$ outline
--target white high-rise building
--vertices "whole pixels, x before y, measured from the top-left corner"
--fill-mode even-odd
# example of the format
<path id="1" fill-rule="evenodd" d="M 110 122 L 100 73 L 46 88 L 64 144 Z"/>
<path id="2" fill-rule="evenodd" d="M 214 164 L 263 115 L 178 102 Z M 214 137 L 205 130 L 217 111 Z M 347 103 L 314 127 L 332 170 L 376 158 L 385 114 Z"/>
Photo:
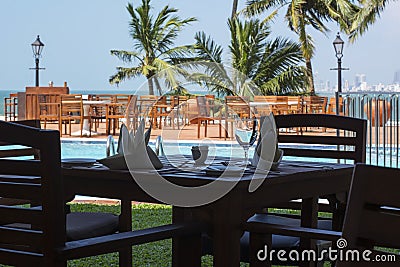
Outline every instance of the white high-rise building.
<path id="1" fill-rule="evenodd" d="M 395 72 L 394 75 L 394 79 L 393 83 L 396 84 L 400 84 L 400 70 L 399 70 Z"/>
<path id="2" fill-rule="evenodd" d="M 359 87 L 364 83 L 366 83 L 366 75 L 364 74 L 356 74 L 355 79 L 355 87 Z"/>

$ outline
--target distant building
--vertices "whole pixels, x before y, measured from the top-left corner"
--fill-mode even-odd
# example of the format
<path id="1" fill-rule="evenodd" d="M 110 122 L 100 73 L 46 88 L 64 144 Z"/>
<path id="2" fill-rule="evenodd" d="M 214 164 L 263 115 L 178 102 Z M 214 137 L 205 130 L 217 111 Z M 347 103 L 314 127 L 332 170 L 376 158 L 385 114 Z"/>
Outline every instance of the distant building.
<path id="1" fill-rule="evenodd" d="M 349 81 L 347 80 L 345 80 L 344 85 L 344 90 L 348 91 L 350 88 Z"/>
<path id="2" fill-rule="evenodd" d="M 364 83 L 366 83 L 366 75 L 364 74 L 356 74 L 355 79 L 355 87 L 362 87 L 360 86 Z"/>
<path id="3" fill-rule="evenodd" d="M 400 70 L 399 70 L 395 72 L 394 75 L 394 79 L 393 83 L 396 84 L 400 84 Z"/>

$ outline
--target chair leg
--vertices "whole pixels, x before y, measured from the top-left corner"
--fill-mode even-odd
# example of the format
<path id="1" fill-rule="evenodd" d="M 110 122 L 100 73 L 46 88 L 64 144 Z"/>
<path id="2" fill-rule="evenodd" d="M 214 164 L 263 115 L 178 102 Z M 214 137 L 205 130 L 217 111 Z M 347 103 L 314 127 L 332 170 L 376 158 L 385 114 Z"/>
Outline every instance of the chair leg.
<path id="1" fill-rule="evenodd" d="M 270 248 L 272 248 L 272 235 L 268 235 L 252 233 L 250 235 L 250 247 L 249 251 L 251 252 L 249 257 L 250 259 L 250 267 L 252 267 L 271 266 L 271 262 L 268 256 L 268 251 L 269 253 Z"/>
<path id="2" fill-rule="evenodd" d="M 110 133 L 109 118 L 106 118 L 106 134 L 109 135 Z"/>
<path id="3" fill-rule="evenodd" d="M 200 133 L 201 121 L 202 120 L 198 119 L 197 124 L 198 124 L 197 131 L 197 136 L 199 140 L 200 137 Z"/>

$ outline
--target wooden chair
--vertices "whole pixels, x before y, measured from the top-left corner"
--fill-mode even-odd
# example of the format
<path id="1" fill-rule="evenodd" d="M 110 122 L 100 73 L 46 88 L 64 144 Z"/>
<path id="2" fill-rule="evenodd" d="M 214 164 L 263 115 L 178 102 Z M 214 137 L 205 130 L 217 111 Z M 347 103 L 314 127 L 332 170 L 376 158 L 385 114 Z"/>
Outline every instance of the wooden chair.
<path id="1" fill-rule="evenodd" d="M 137 95 L 115 95 L 112 99 L 112 103 L 106 104 L 106 129 L 107 135 L 111 133 L 111 127 L 114 136 L 116 133 L 115 129 L 119 129 L 119 124 L 120 120 L 127 118 L 127 113 L 128 107 L 130 108 L 129 112 L 134 112 L 130 114 L 136 114 L 136 109 Z"/>
<path id="2" fill-rule="evenodd" d="M 66 122 L 69 126 L 69 135 L 73 134 L 72 133 L 72 121 L 79 121 L 80 127 L 80 135 L 82 138 L 83 126 L 84 113 L 83 108 L 83 102 L 82 95 L 80 94 L 63 94 L 59 97 L 61 97 L 60 123 Z M 65 125 L 65 134 L 67 134 L 67 128 Z M 60 134 L 62 134 L 62 131 L 60 131 Z"/>
<path id="3" fill-rule="evenodd" d="M 58 125 L 59 130 L 61 133 L 61 126 L 62 126 L 60 118 L 61 104 L 61 99 L 59 94 L 47 94 L 43 95 L 38 95 L 39 113 L 39 118 L 42 123 L 43 121 L 43 126 L 45 130 L 47 127 L 47 123 L 52 122 L 56 122 Z"/>
<path id="4" fill-rule="evenodd" d="M 225 99 L 225 103 L 228 110 L 227 111 L 228 113 L 237 115 L 241 118 L 249 118 L 250 116 L 250 111 L 249 100 L 247 97 L 237 96 L 226 96 Z"/>
<path id="5" fill-rule="evenodd" d="M 253 115 L 250 112 L 249 98 L 248 97 L 236 96 L 226 96 L 225 99 L 225 111 L 224 118 L 223 118 L 225 122 L 225 139 L 229 137 L 232 138 L 234 137 L 233 132 L 233 126 L 234 122 L 237 118 L 244 119 L 248 119 Z"/>
<path id="6" fill-rule="evenodd" d="M 100 128 L 100 123 L 106 120 L 106 116 L 107 112 L 106 103 L 111 103 L 113 98 L 113 95 L 109 94 L 97 94 L 93 95 L 89 95 L 88 98 L 89 101 L 100 101 L 105 103 L 98 104 L 94 104 L 90 105 L 89 113 L 90 115 L 91 126 L 94 126 L 94 131 L 96 131 L 97 133 L 99 126 Z"/>
<path id="7" fill-rule="evenodd" d="M 221 119 L 213 116 L 212 109 L 215 107 L 214 102 L 215 100 L 212 98 L 208 98 L 205 96 L 197 96 L 196 98 L 198 115 L 197 113 L 197 137 L 200 138 L 200 129 L 203 122 L 204 124 L 204 137 L 207 137 L 207 129 L 209 122 L 214 122 L 214 121 L 219 119 L 219 138 L 221 138 L 222 127 L 221 123 Z"/>
<path id="8" fill-rule="evenodd" d="M 395 261 L 389 262 L 382 262 L 382 266 L 397 266 L 400 259 L 398 253 L 393 253 L 393 249 L 399 250 L 400 246 L 400 242 L 398 226 L 400 223 L 400 199 L 398 193 L 398 177 L 400 177 L 400 169 L 371 166 L 362 164 L 357 164 L 354 171 L 349 197 L 344 224 L 342 232 L 338 232 L 318 229 L 306 228 L 295 225 L 291 226 L 285 225 L 266 223 L 255 221 L 247 222 L 243 228 L 250 232 L 251 260 L 251 266 L 269 266 L 271 262 L 261 262 L 256 259 L 256 253 L 270 242 L 272 235 L 287 235 L 314 239 L 317 240 L 330 240 L 335 242 L 340 238 L 344 238 L 346 246 L 340 248 L 344 256 L 348 250 L 357 250 L 360 254 L 367 249 L 373 253 L 367 255 L 372 261 L 369 262 L 364 260 L 356 261 L 345 260 L 336 262 L 336 266 L 340 267 L 345 266 L 377 266 L 378 262 L 374 261 L 376 254 L 387 257 L 391 255 Z M 390 248 L 383 251 L 378 248 Z M 266 234 L 270 236 L 265 240 Z"/>
<path id="9" fill-rule="evenodd" d="M 17 114 L 18 98 L 18 94 L 16 93 L 10 93 L 9 96 L 4 98 L 4 117 L 5 121 L 16 121 L 17 119 Z"/>
<path id="10" fill-rule="evenodd" d="M 284 151 L 284 157 L 288 156 L 295 157 L 319 160 L 322 158 L 329 159 L 347 159 L 357 163 L 364 163 L 366 158 L 366 120 L 325 114 L 290 114 L 275 116 L 275 121 L 278 133 L 278 140 L 281 147 Z M 321 196 L 329 199 L 329 204 L 319 203 L 319 210 L 332 213 L 334 219 L 322 219 L 318 220 L 318 227 L 322 229 L 340 229 L 342 224 L 346 202 L 340 195 L 331 195 L 329 196 Z M 317 136 L 290 134 L 279 130 L 282 129 L 297 127 L 316 127 L 318 126 L 349 131 L 345 135 L 335 136 L 318 135 Z M 297 216 L 288 216 L 270 212 L 262 212 L 251 217 L 250 221 L 291 225 L 300 225 L 301 220 L 306 218 Z M 272 245 L 272 249 L 278 248 L 297 248 L 299 244 L 299 238 L 274 236 Z M 241 239 L 241 257 L 242 261 L 249 262 L 249 257 L 248 251 L 249 245 L 249 234 L 246 232 Z M 297 201 L 292 202 L 278 203 L 269 208 L 300 210 L 305 203 Z M 336 145 L 340 145 L 353 150 L 337 150 Z M 332 149 L 321 149 L 320 145 L 325 146 L 332 145 Z M 205 252 L 212 253 L 209 249 L 210 245 L 206 243 L 205 248 Z M 299 145 L 301 146 L 287 147 L 282 147 L 283 144 Z M 282 262 L 274 262 L 274 264 L 286 264 Z M 305 145 L 317 145 L 301 147 Z"/>
<path id="11" fill-rule="evenodd" d="M 328 114 L 336 114 L 336 99 L 335 97 L 331 97 L 328 104 L 327 111 Z M 339 97 L 339 115 L 343 115 L 343 97 Z"/>
<path id="12" fill-rule="evenodd" d="M 366 120 L 341 116 L 322 114 L 294 114 L 290 115 L 285 115 L 275 116 L 275 121 L 278 132 L 278 141 L 281 146 L 285 144 L 290 144 L 289 147 L 281 147 L 284 153 L 284 157 L 289 156 L 301 159 L 318 160 L 323 159 L 346 160 L 352 163 L 365 163 L 366 157 Z M 295 134 L 289 134 L 285 131 L 280 130 L 294 127 L 324 127 L 341 131 L 340 136 L 322 135 L 310 135 L 303 133 L 301 135 Z M 334 228 L 338 229 L 342 225 L 344 208 L 345 204 L 342 199 L 340 202 L 335 196 L 328 196 L 331 202 L 329 206 L 321 205 L 320 210 L 333 212 Z M 301 209 L 299 203 L 283 203 L 283 206 L 278 205 L 276 207 Z M 337 146 L 342 146 L 338 151 Z M 310 146 L 303 147 L 305 144 Z M 336 208 L 332 210 L 331 206 Z M 321 150 L 321 146 L 325 147 Z"/>
<path id="13" fill-rule="evenodd" d="M 154 104 L 153 107 L 152 112 L 152 116 L 153 126 L 160 129 L 162 128 L 163 120 L 165 124 L 170 113 L 173 108 L 173 103 L 168 103 L 168 99 L 165 95 L 164 96 L 160 96 Z"/>
<path id="14" fill-rule="evenodd" d="M 158 96 L 152 95 L 142 95 L 139 97 L 138 104 L 138 120 L 141 121 L 142 119 L 152 122 L 153 114 L 153 107 L 157 100 L 158 100 Z"/>
<path id="15" fill-rule="evenodd" d="M 295 114 L 302 113 L 303 111 L 303 100 L 301 96 L 287 96 L 289 109 L 288 108 L 288 113 L 291 114 Z"/>
<path id="16" fill-rule="evenodd" d="M 309 97 L 304 97 L 305 107 L 305 113 L 309 113 L 316 114 L 320 113 L 325 114 L 327 109 L 327 97 L 311 96 L 307 96 Z"/>
<path id="17" fill-rule="evenodd" d="M 65 214 L 65 199 L 63 178 L 61 173 L 60 152 L 60 140 L 58 131 L 38 129 L 8 122 L 0 121 L 0 142 L 22 145 L 39 150 L 39 160 L 24 160 L 0 159 L 0 194 L 6 198 L 22 199 L 38 204 L 34 207 L 28 206 L 12 207 L 0 205 L 0 217 L 2 221 L 0 225 L 0 264 L 23 266 L 67 266 L 68 260 L 113 252 L 117 252 L 138 244 L 179 236 L 183 236 L 189 241 L 200 243 L 200 234 L 203 228 L 194 223 L 189 225 L 175 224 L 165 225 L 142 230 L 116 233 L 105 232 L 104 228 L 96 229 L 98 218 L 77 216 L 73 213 Z M 120 259 L 120 266 L 130 266 L 133 261 Z M 118 229 L 118 217 L 111 214 L 109 219 L 115 222 L 114 226 Z M 74 229 L 70 228 L 71 224 L 76 225 Z M 104 215 L 95 212 L 95 216 Z"/>
<path id="18" fill-rule="evenodd" d="M 266 96 L 255 95 L 254 98 L 254 102 L 255 102 L 259 103 L 255 106 L 256 116 L 258 118 L 262 116 L 268 116 L 272 110 L 268 103 L 267 98 Z"/>

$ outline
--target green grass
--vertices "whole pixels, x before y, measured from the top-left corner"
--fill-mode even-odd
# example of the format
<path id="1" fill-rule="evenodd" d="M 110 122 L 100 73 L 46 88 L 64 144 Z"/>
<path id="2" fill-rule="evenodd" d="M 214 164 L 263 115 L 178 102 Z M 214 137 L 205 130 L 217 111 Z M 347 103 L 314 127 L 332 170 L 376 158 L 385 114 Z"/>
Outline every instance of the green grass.
<path id="1" fill-rule="evenodd" d="M 171 266 L 172 256 L 172 244 L 171 239 L 135 246 L 133 246 L 133 266 L 142 267 L 164 267 Z M 132 228 L 135 230 L 171 223 L 172 217 L 172 206 L 152 204 L 138 204 L 132 206 Z M 118 253 L 110 253 L 109 254 L 68 261 L 68 267 L 109 267 L 118 266 Z M 80 204 L 70 204 L 71 211 L 100 212 L 108 212 L 118 214 L 120 213 L 120 206 L 116 205 L 81 204 Z M 213 265 L 212 256 L 202 256 L 202 267 L 210 267 Z M 289 210 L 278 210 L 283 213 L 297 213 Z M 246 267 L 250 265 L 245 263 L 241 263 L 240 267 Z"/>
<path id="2" fill-rule="evenodd" d="M 137 246 L 133 246 L 133 266 L 142 267 L 164 267 L 171 266 L 171 262 L 172 244 L 171 239 L 150 243 Z M 132 212 L 132 229 L 141 229 L 171 223 L 172 217 L 172 206 L 152 204 L 139 204 L 133 205 Z M 118 253 L 111 253 L 104 255 L 97 256 L 76 260 L 68 261 L 68 267 L 87 267 L 118 266 Z M 71 204 L 71 211 L 102 212 L 109 212 L 117 214 L 119 213 L 119 205 L 113 205 L 79 204 Z M 202 267 L 212 267 L 212 256 L 202 256 Z M 275 209 L 275 212 L 290 214 L 298 214 L 297 211 Z M 250 265 L 245 263 L 241 263 L 241 267 L 246 267 Z M 319 214 L 325 217 L 330 217 L 326 214 Z"/>
<path id="3" fill-rule="evenodd" d="M 171 239 L 150 243 L 137 246 L 133 246 L 133 266 L 142 267 L 164 267 L 171 266 L 172 256 L 172 244 Z M 133 229 L 140 229 L 171 223 L 172 217 L 172 206 L 151 204 L 138 204 L 133 206 L 132 213 L 132 225 Z M 106 267 L 118 266 L 118 253 L 111 253 L 109 254 L 68 261 L 68 267 Z M 119 206 L 115 205 L 76 204 L 71 204 L 71 211 L 102 212 L 110 212 L 118 214 L 119 212 Z M 211 256 L 202 256 L 202 267 L 210 267 L 213 265 Z M 241 267 L 245 267 L 249 264 L 241 263 Z"/>
<path id="4" fill-rule="evenodd" d="M 170 239 L 141 245 L 133 247 L 133 266 L 171 266 L 171 248 L 172 244 Z M 172 210 L 171 206 L 150 204 L 139 204 L 137 205 L 133 205 L 132 214 L 132 229 L 140 229 L 171 223 L 172 215 Z M 81 267 L 114 266 L 118 266 L 118 253 L 112 253 L 104 255 L 69 261 L 68 266 Z M 71 211 L 109 212 L 119 214 L 119 206 L 115 205 L 104 205 L 82 204 L 71 204 Z"/>

